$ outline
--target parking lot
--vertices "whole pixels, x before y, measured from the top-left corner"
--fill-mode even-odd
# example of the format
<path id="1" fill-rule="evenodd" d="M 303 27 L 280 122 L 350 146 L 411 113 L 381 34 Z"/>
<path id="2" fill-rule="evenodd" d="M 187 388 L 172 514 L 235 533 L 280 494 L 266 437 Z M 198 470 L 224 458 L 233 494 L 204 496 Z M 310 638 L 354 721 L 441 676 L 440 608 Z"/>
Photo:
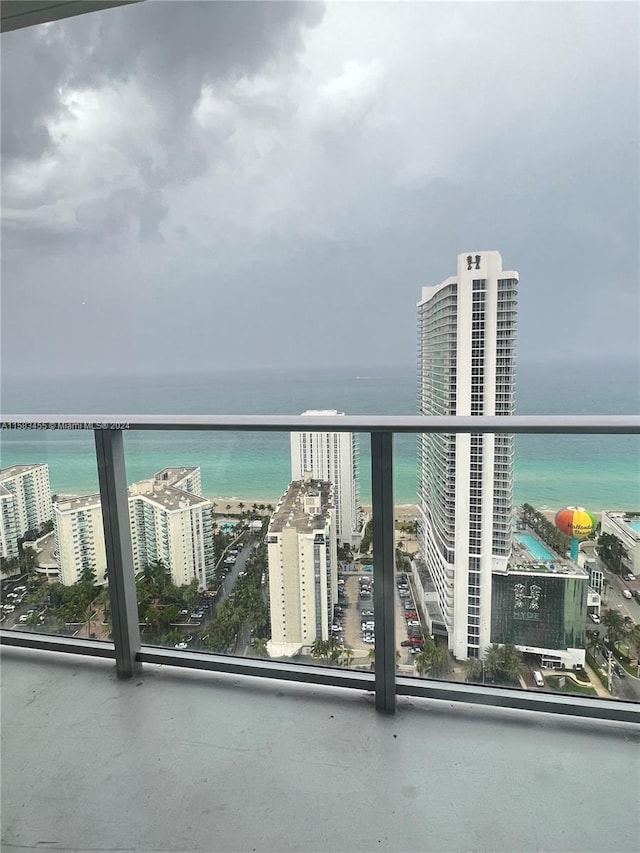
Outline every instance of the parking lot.
<path id="1" fill-rule="evenodd" d="M 343 630 L 335 630 L 334 635 L 338 641 L 355 652 L 353 665 L 358 666 L 368 663 L 370 650 L 374 648 L 375 637 L 374 626 L 373 578 L 371 573 L 352 573 L 340 578 L 339 587 L 341 591 L 339 603 L 342 612 L 334 622 L 336 629 L 340 625 Z M 422 635 L 422 628 L 411 590 L 404 574 L 396 577 L 395 599 L 396 647 L 400 652 L 399 663 L 412 666 L 415 650 L 422 648 L 417 641 Z M 414 653 L 408 644 L 411 636 L 414 636 Z"/>
<path id="2" fill-rule="evenodd" d="M 13 580 L 2 581 L 2 604 L 0 608 L 0 620 L 4 629 L 18 628 L 27 631 L 36 631 L 44 624 L 46 608 L 43 604 L 33 605 L 30 601 L 29 595 L 38 589 L 38 584 L 31 583 L 24 577 Z"/>

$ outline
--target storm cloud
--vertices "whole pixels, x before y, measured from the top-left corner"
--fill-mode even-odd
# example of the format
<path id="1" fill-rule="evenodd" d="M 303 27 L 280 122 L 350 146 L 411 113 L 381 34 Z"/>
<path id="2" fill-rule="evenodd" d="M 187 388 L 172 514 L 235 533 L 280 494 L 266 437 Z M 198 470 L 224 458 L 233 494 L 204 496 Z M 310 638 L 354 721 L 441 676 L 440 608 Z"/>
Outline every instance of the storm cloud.
<path id="1" fill-rule="evenodd" d="M 638 8 L 635 4 L 191 3 L 147 2 L 2 35 L 3 258 L 2 263 L 2 371 L 21 373 L 68 370 L 70 363 L 87 370 L 171 371 L 261 365 L 410 364 L 415 352 L 415 304 L 423 287 L 454 273 L 457 252 L 498 248 L 507 267 L 521 272 L 520 355 L 525 361 L 638 357 Z"/>

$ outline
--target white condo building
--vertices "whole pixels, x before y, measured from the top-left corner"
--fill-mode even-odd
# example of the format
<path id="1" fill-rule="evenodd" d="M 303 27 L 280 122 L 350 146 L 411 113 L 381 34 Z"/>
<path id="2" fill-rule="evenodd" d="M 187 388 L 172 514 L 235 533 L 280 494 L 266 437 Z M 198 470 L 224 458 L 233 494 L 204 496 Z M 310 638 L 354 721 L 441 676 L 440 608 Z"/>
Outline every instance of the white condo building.
<path id="1" fill-rule="evenodd" d="M 439 607 L 447 632 L 450 651 L 459 659 L 481 656 L 491 641 L 492 571 L 505 572 L 511 552 L 512 525 L 513 436 L 503 435 L 426 434 L 419 436 L 418 517 L 420 548 L 435 588 Z M 435 286 L 423 288 L 418 308 L 419 370 L 419 415 L 511 415 L 514 408 L 514 376 L 518 273 L 503 270 L 500 253 L 493 251 L 458 255 L 457 275 Z"/>
<path id="2" fill-rule="evenodd" d="M 94 570 L 97 584 L 104 583 L 107 565 L 100 495 L 96 494 L 57 501 L 54 505 L 54 529 L 60 582 L 65 585 L 72 585 L 80 581 L 84 570 Z"/>
<path id="3" fill-rule="evenodd" d="M 139 572 L 149 563 L 161 560 L 171 575 L 172 581 L 177 586 L 188 584 L 195 578 L 200 589 L 205 589 L 215 567 L 213 546 L 212 503 L 201 496 L 201 477 L 199 468 L 165 468 L 151 479 L 134 484 L 129 490 L 129 507 L 135 572 Z"/>
<path id="4" fill-rule="evenodd" d="M 358 504 L 358 444 L 356 435 L 348 432 L 292 432 L 290 437 L 291 455 L 291 473 L 292 481 L 300 481 L 309 473 L 315 479 L 332 483 L 336 517 L 337 540 L 340 544 L 347 543 L 351 545 L 357 544 L 359 527 Z M 335 410 L 309 410 L 301 413 L 305 416 L 321 417 L 326 416 L 345 416 Z"/>
<path id="5" fill-rule="evenodd" d="M 18 539 L 28 530 L 39 529 L 42 524 L 52 519 L 52 506 L 48 466 L 44 464 L 33 464 L 29 465 L 16 465 L 0 471 L 0 557 L 9 559 L 18 557 Z"/>
<path id="6" fill-rule="evenodd" d="M 147 564 L 161 559 L 176 586 L 188 584 L 196 577 L 200 589 L 205 589 L 214 569 L 212 503 L 201 496 L 201 476 L 199 467 L 163 469 L 150 479 L 133 484 L 129 489 L 129 509 L 134 568 L 137 574 Z M 55 503 L 54 524 L 61 582 L 66 585 L 77 583 L 84 568 L 94 568 L 98 583 L 105 581 L 106 557 L 100 496 L 94 495 Z"/>
<path id="7" fill-rule="evenodd" d="M 332 496 L 333 489 L 329 482 L 316 480 L 307 475 L 303 480 L 292 482 L 273 513 L 267 535 L 271 636 L 266 648 L 271 657 L 290 657 L 311 646 L 316 639 L 329 640 L 334 604 L 337 599 L 337 549 L 335 519 Z"/>

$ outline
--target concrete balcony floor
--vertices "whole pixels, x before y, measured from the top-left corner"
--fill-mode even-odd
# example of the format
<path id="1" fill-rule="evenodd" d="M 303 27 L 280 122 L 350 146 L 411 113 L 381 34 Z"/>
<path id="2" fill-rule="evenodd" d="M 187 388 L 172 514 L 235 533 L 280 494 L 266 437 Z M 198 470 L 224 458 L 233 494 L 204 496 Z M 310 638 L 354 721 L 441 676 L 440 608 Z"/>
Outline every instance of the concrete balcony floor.
<path id="1" fill-rule="evenodd" d="M 640 732 L 636 726 L 422 700 L 400 700 L 396 716 L 376 714 L 369 694 L 180 670 L 146 665 L 142 676 L 126 683 L 116 679 L 111 662 L 5 647 L 2 657 L 2 850 L 115 851 L 473 851 L 637 851 L 640 846 Z"/>

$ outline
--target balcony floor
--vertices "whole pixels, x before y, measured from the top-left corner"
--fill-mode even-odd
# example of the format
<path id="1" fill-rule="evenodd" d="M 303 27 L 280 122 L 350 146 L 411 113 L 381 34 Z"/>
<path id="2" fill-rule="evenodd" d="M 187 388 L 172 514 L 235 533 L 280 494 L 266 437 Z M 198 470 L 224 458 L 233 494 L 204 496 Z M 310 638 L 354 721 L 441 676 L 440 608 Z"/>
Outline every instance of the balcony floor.
<path id="1" fill-rule="evenodd" d="M 143 675 L 128 682 L 116 680 L 112 662 L 4 648 L 2 658 L 2 853 L 36 848 L 63 851 L 395 851 L 636 851 L 640 844 L 640 732 L 633 726 L 422 700 L 401 699 L 396 717 L 374 713 L 370 694 L 178 670 L 146 664 Z"/>

